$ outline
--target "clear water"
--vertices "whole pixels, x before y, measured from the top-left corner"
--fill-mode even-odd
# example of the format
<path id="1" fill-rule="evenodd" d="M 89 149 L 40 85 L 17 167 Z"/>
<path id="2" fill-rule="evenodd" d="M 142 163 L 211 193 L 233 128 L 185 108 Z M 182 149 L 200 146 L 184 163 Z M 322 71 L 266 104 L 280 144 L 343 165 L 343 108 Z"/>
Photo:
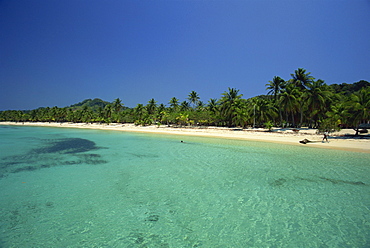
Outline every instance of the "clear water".
<path id="1" fill-rule="evenodd" d="M 370 247 L 370 154 L 318 149 L 308 147 L 210 138 L 155 135 L 107 131 L 52 128 L 0 126 L 0 247 Z"/>

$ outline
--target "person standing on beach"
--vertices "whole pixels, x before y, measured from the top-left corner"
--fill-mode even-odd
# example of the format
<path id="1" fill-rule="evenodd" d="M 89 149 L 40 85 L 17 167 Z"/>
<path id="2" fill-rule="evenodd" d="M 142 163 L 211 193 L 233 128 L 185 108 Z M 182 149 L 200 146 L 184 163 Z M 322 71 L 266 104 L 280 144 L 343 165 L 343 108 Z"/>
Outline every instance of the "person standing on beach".
<path id="1" fill-rule="evenodd" d="M 324 136 L 322 140 L 323 143 L 325 139 L 327 143 L 328 141 L 329 143 L 328 139 L 328 136 L 329 134 L 326 130 L 324 133 Z"/>

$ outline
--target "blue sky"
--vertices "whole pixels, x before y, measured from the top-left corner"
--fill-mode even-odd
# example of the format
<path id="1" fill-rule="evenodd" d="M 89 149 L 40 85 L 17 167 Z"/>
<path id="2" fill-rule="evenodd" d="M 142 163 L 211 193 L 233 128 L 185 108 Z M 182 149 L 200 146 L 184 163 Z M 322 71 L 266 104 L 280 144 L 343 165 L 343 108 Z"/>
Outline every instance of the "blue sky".
<path id="1" fill-rule="evenodd" d="M 317 79 L 323 79 L 327 84 L 338 83 L 352 83 L 361 80 L 370 81 L 370 1 L 364 0 L 264 0 L 228 1 L 218 0 L 184 1 L 180 0 L 136 1 L 114 0 L 0 0 L 0 110 L 15 109 L 30 109 L 49 106 L 65 107 L 88 98 L 100 98 L 110 102 L 119 97 L 125 106 L 133 107 L 140 103 L 145 104 L 153 97 L 157 102 L 166 104 L 173 96 L 185 101 L 191 91 L 196 91 L 205 103 L 211 98 L 219 98 L 229 87 L 238 89 L 247 98 L 267 93 L 265 84 L 276 75 L 288 80 L 297 68 L 305 68 Z"/>

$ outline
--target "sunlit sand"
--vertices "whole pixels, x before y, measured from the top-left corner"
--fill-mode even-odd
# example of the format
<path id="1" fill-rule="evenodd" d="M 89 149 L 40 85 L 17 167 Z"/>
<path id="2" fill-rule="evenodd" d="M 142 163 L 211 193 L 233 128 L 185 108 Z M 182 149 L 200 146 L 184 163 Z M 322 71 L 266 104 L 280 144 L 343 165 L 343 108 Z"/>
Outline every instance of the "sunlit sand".
<path id="1" fill-rule="evenodd" d="M 278 143 L 283 143 L 311 147 L 327 148 L 370 153 L 370 136 L 362 134 L 357 137 L 352 136 L 356 132 L 351 129 L 346 129 L 330 134 L 329 138 L 329 142 L 322 142 L 323 135 L 317 133 L 317 129 L 300 128 L 298 132 L 291 129 L 282 129 L 276 128 L 269 132 L 263 129 L 247 129 L 233 128 L 211 127 L 168 127 L 167 125 L 155 126 L 136 126 L 133 124 L 121 124 L 117 123 L 105 124 L 68 123 L 53 123 L 29 122 L 23 123 L 5 122 L 1 122 L 0 125 L 17 125 L 40 126 L 55 127 L 80 128 L 121 131 L 134 132 L 157 133 L 167 134 L 213 137 L 232 139 L 239 139 L 254 140 Z M 304 145 L 298 142 L 304 139 L 313 141 Z"/>

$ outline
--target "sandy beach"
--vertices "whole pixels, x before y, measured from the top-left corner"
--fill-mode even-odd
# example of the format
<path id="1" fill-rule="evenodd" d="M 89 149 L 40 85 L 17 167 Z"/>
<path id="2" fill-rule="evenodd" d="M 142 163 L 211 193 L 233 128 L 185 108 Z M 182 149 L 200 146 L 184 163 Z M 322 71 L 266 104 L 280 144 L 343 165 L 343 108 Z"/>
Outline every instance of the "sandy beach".
<path id="1" fill-rule="evenodd" d="M 0 125 L 31 126 L 39 126 L 65 128 L 79 128 L 120 131 L 165 134 L 213 137 L 230 139 L 249 140 L 253 140 L 286 144 L 297 145 L 308 147 L 313 147 L 333 149 L 346 150 L 350 151 L 370 153 L 370 138 L 369 134 L 362 134 L 358 137 L 351 136 L 356 132 L 351 129 L 342 129 L 341 131 L 330 134 L 329 138 L 329 142 L 322 143 L 323 135 L 316 135 L 316 129 L 300 128 L 298 132 L 291 129 L 283 129 L 275 128 L 272 132 L 262 129 L 245 129 L 235 128 L 213 127 L 167 127 L 166 125 L 156 126 L 136 126 L 133 124 L 124 124 L 112 123 L 108 125 L 104 124 L 69 123 L 60 123 L 28 122 L 24 123 L 8 122 L 0 122 Z M 304 144 L 298 143 L 303 139 L 307 139 L 314 142 Z"/>

